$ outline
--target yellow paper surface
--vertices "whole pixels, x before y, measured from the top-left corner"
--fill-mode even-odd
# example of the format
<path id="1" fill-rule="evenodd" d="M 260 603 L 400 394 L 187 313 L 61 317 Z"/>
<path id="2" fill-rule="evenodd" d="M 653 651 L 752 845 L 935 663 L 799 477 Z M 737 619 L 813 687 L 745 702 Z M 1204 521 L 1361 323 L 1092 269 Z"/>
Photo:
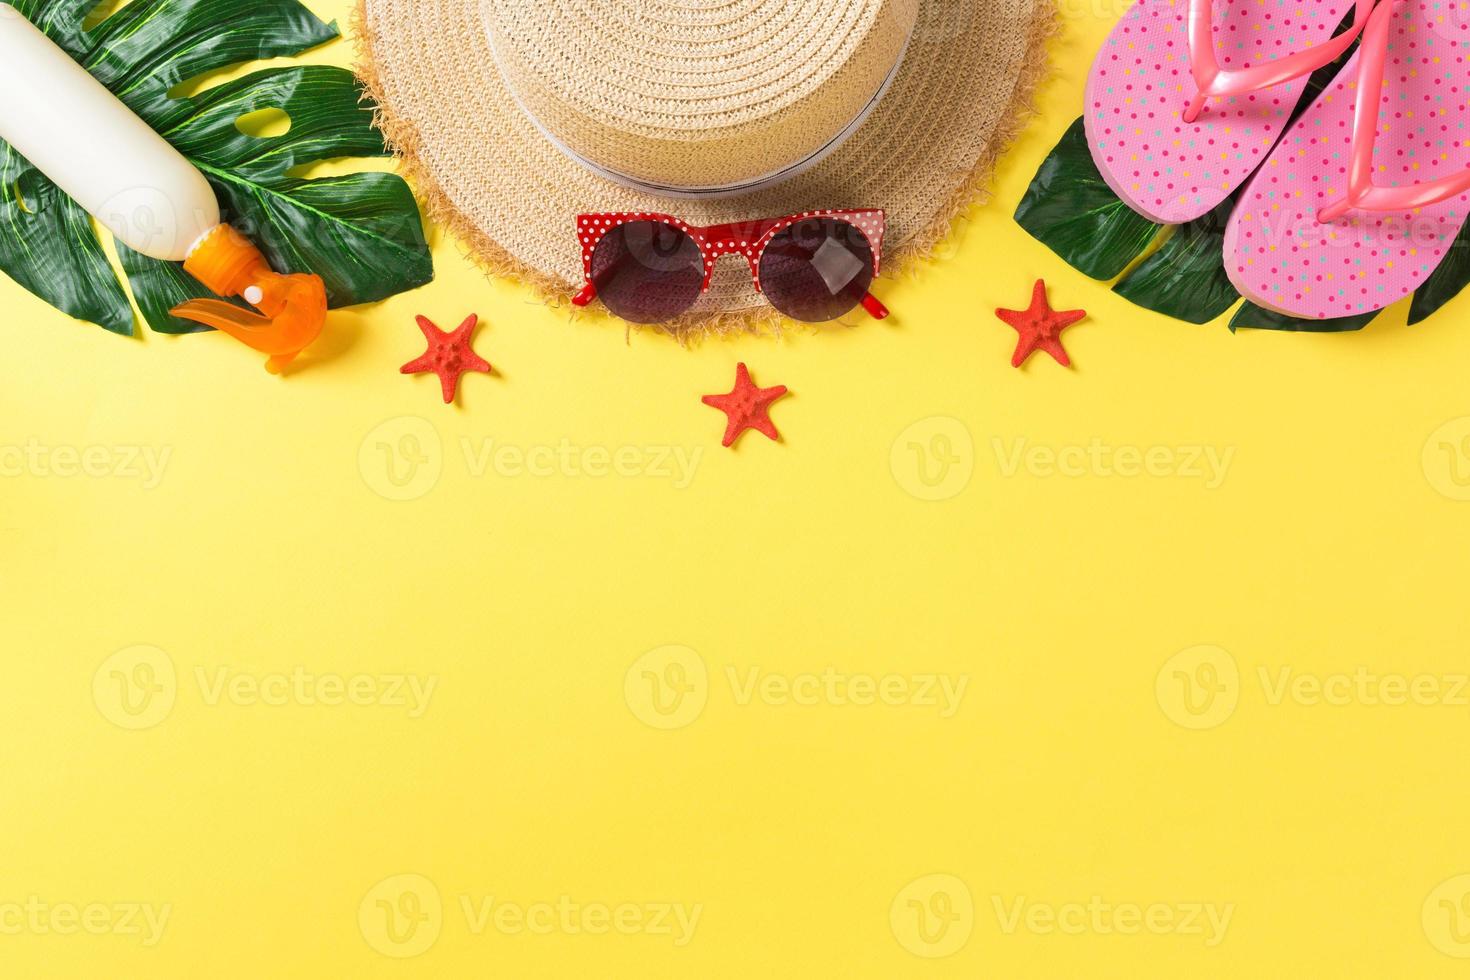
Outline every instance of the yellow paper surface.
<path id="1" fill-rule="evenodd" d="M 284 381 L 265 374 L 259 357 L 221 336 L 117 338 L 77 324 L 0 280 L 0 623 L 6 673 L 0 687 L 0 975 L 19 978 L 626 977 L 1362 978 L 1462 976 L 1470 950 L 1464 763 L 1470 708 L 1465 565 L 1470 536 L 1470 340 L 1464 299 L 1412 330 L 1399 307 L 1360 335 L 1302 336 L 1190 326 L 1141 311 L 1065 266 L 1009 217 L 1038 163 L 1078 113 L 1085 69 L 1119 9 L 1070 4 L 1037 122 L 1003 162 L 995 194 L 917 280 L 881 284 L 893 320 L 682 348 L 593 315 L 571 322 L 510 283 L 489 283 L 436 232 L 437 282 L 413 294 L 334 316 L 309 368 Z M 472 311 L 485 320 L 475 344 L 498 373 L 466 378 L 458 408 L 441 405 L 436 379 L 397 374 L 422 348 L 415 313 L 450 328 Z M 1024 305 L 1042 275 L 1058 308 L 1086 307 L 1091 317 L 1065 334 L 1075 370 L 1041 357 L 1012 370 L 1013 333 L 991 311 Z M 741 359 L 760 383 L 793 389 L 772 411 L 782 443 L 748 433 L 734 452 L 718 446 L 724 419 L 699 397 L 728 390 Z M 349 64 L 343 41 L 311 57 Z M 318 1 L 322 16 L 346 18 L 348 3 Z"/>

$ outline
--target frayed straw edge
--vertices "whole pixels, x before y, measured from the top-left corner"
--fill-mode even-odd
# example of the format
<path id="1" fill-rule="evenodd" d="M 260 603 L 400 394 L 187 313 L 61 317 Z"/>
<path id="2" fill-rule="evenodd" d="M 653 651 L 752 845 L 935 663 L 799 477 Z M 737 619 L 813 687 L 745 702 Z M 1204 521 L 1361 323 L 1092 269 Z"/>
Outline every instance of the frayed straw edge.
<path id="1" fill-rule="evenodd" d="M 1027 29 L 1028 40 L 1022 68 L 999 126 L 987 144 L 970 176 L 954 192 L 945 206 L 931 220 L 927 226 L 909 239 L 897 250 L 885 273 L 891 268 L 895 277 L 912 276 L 922 263 L 932 259 L 954 232 L 955 225 L 973 209 L 989 202 L 993 175 L 999 161 L 1026 130 L 1037 113 L 1034 98 L 1038 86 L 1051 72 L 1050 43 L 1062 30 L 1061 18 L 1053 0 L 1039 0 Z"/>
<path id="2" fill-rule="evenodd" d="M 358 54 L 354 70 L 373 106 L 374 124 L 398 160 L 402 176 L 412 185 L 429 221 L 441 227 L 465 246 L 467 256 L 489 277 L 511 279 L 529 287 L 549 308 L 570 310 L 574 321 L 581 312 L 567 301 L 574 287 L 560 278 L 520 261 L 459 211 L 423 161 L 421 136 L 415 126 L 385 107 L 384 91 L 374 52 L 374 38 L 367 19 L 366 0 L 357 0 L 349 21 Z M 1030 22 L 1023 67 L 1000 123 L 970 175 L 926 226 L 885 259 L 884 278 L 912 277 L 923 263 L 933 258 L 956 225 L 972 208 L 988 203 L 996 164 L 1037 114 L 1033 101 L 1036 88 L 1051 70 L 1048 44 L 1060 31 L 1060 19 L 1053 0 L 1040 0 Z M 711 336 L 725 337 L 737 334 L 772 334 L 778 336 L 792 322 L 768 306 L 744 310 L 686 315 L 645 329 L 671 336 L 682 345 Z M 627 325 L 626 337 L 630 343 L 635 324 Z"/>

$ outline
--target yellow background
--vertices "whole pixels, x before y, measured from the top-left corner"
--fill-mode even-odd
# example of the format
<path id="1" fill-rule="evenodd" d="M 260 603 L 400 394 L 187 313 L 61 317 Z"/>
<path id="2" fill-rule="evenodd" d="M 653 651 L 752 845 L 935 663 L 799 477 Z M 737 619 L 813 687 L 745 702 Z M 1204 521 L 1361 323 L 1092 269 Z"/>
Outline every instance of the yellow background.
<path id="1" fill-rule="evenodd" d="M 310 369 L 276 380 L 252 353 L 220 337 L 121 339 L 81 326 L 0 280 L 0 446 L 33 446 L 64 465 L 64 447 L 169 452 L 163 478 L 59 476 L 31 463 L 0 479 L 0 571 L 5 677 L 0 687 L 0 973 L 12 978 L 375 977 L 1455 977 L 1466 970 L 1466 730 L 1466 571 L 1470 415 L 1468 298 L 1411 330 L 1400 307 L 1360 335 L 1299 336 L 1192 326 L 1142 312 L 1072 270 L 1014 226 L 1010 216 L 1036 166 L 1078 112 L 1085 68 L 1119 9 L 1073 4 L 1035 124 L 1003 162 L 993 203 L 964 222 L 940 263 L 880 289 L 894 319 L 683 348 L 592 315 L 573 321 L 510 284 L 488 282 L 436 232 L 437 282 L 378 306 L 336 314 Z M 252 704 L 248 694 L 212 696 L 215 677 L 291 675 L 412 675 L 438 686 L 420 718 L 395 705 Z M 699 907 L 692 940 L 651 928 L 634 934 L 476 928 L 462 902 L 554 903 L 581 908 Z M 750 672 L 789 679 L 830 669 L 874 682 L 943 674 L 967 684 L 957 709 L 743 695 Z M 458 408 L 441 405 L 435 379 L 397 374 L 422 348 L 414 313 L 451 327 L 471 311 L 485 318 L 475 345 L 499 370 L 466 378 Z M 1024 305 L 1039 275 L 1059 306 L 1091 311 L 1066 337 L 1074 371 L 1039 356 L 1019 372 L 1008 365 L 1015 337 L 990 311 Z M 1044 914 L 1095 900 L 1111 905 L 1230 908 L 1227 932 L 1108 931 L 1102 923 L 1048 932 Z M 724 420 L 699 397 L 728 390 L 740 359 L 762 384 L 792 387 L 772 414 L 785 439 L 718 446 Z M 642 475 L 591 477 L 560 462 L 543 476 L 470 466 L 487 439 L 492 447 L 626 450 Z M 1275 690 L 1280 673 L 1327 680 L 1358 671 L 1439 686 L 1431 704 L 1371 704 L 1356 683 L 1342 705 Z M 1052 472 L 1037 454 L 1008 466 L 1018 438 L 1031 449 L 1160 447 L 1156 475 Z M 31 899 L 51 909 L 105 904 L 104 935 L 59 935 L 13 917 Z M 170 910 L 154 945 L 118 917 L 119 902 Z M 385 461 L 420 436 L 420 483 L 394 488 Z M 652 446 L 702 455 L 687 486 L 661 475 Z M 1234 455 L 1217 487 L 1187 465 L 1191 446 Z M 390 935 L 384 909 L 412 912 L 424 917 Z M 313 57 L 348 64 L 352 47 L 339 41 Z M 345 19 L 348 3 L 316 0 L 318 13 Z M 1018 899 L 1039 918 L 1010 923 Z"/>

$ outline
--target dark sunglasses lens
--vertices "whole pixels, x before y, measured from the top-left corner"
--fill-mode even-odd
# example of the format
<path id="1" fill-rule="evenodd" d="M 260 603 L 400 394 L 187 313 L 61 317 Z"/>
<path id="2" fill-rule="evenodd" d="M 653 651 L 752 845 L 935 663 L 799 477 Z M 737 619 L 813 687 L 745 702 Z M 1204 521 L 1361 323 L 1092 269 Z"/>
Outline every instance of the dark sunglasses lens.
<path id="1" fill-rule="evenodd" d="M 796 320 L 815 323 L 836 319 L 855 308 L 868 293 L 873 280 L 874 258 L 871 244 L 861 230 L 846 222 L 829 218 L 811 218 L 798 222 L 776 235 L 765 250 L 760 265 L 761 288 L 768 299 L 780 312 Z"/>
<path id="2" fill-rule="evenodd" d="M 639 323 L 661 323 L 687 311 L 698 299 L 704 281 L 702 256 L 697 245 L 684 231 L 667 223 L 643 220 L 626 223 L 612 229 L 601 238 L 592 255 L 592 278 L 600 298 L 609 310 L 627 320 Z"/>

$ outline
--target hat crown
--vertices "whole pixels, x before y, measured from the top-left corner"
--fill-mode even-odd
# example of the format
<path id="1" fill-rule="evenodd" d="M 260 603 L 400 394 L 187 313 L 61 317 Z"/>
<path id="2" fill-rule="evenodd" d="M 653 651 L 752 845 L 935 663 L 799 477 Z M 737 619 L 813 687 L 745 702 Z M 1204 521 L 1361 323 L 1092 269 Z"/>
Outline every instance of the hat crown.
<path id="1" fill-rule="evenodd" d="M 865 116 L 898 68 L 918 17 L 918 0 L 480 0 L 498 67 L 521 106 L 550 138 L 580 162 L 617 180 L 676 193 L 730 192 L 794 173 L 836 146 Z"/>

